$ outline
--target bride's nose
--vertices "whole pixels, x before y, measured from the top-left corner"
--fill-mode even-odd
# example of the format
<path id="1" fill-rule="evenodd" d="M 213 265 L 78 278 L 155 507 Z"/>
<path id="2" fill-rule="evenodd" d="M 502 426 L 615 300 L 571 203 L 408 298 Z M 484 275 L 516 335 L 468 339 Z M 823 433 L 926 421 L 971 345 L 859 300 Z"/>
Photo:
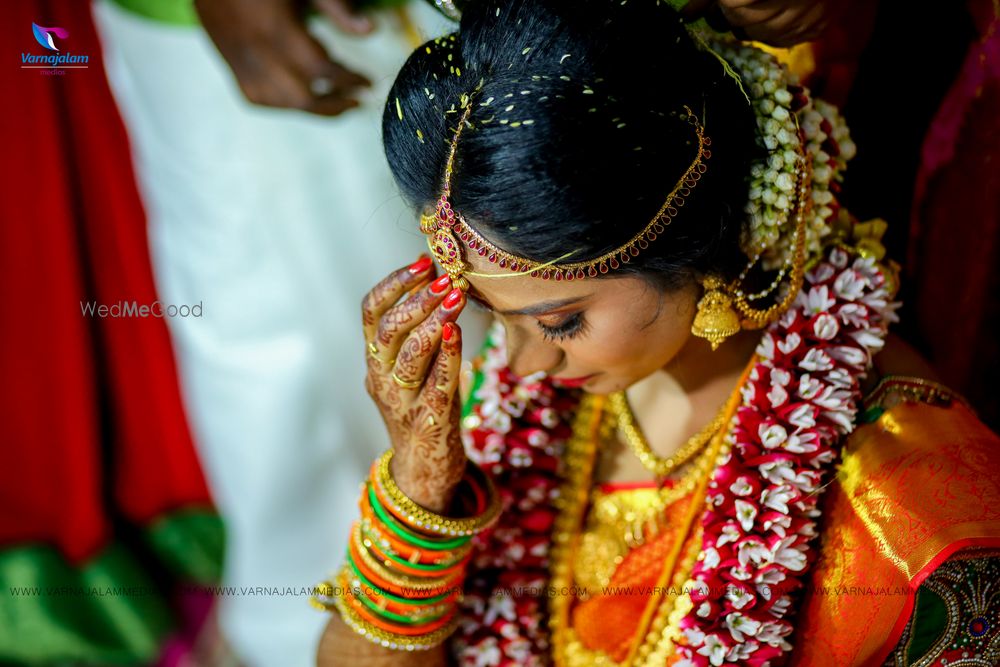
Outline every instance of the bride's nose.
<path id="1" fill-rule="evenodd" d="M 546 341 L 540 336 L 533 336 L 521 326 L 513 325 L 503 322 L 506 333 L 508 364 L 512 372 L 519 376 L 525 376 L 541 371 L 548 373 L 558 367 L 562 361 L 563 353 L 559 347 Z"/>

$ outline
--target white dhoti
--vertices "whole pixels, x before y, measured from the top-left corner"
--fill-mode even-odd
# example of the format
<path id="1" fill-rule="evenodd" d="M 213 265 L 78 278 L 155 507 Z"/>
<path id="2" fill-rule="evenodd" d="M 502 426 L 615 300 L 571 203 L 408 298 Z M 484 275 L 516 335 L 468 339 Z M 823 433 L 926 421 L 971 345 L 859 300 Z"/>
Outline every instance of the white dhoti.
<path id="1" fill-rule="evenodd" d="M 363 386 L 364 349 L 360 323 L 360 301 L 365 291 L 393 267 L 413 261 L 425 247 L 415 219 L 396 191 L 381 147 L 380 118 L 387 90 L 413 45 L 384 16 L 376 35 L 353 39 L 314 25 L 336 58 L 375 82 L 362 107 L 333 119 L 253 106 L 244 100 L 229 69 L 202 29 L 166 25 L 136 16 L 109 2 L 94 5 L 108 75 L 131 139 L 139 187 L 146 205 L 153 266 L 162 302 L 202 305 L 202 317 L 170 318 L 185 402 L 206 473 L 228 529 L 228 550 L 220 612 L 221 629 L 245 663 L 263 667 L 304 667 L 313 665 L 318 638 L 327 618 L 309 607 L 305 591 L 342 561 L 349 524 L 357 515 L 358 486 L 374 456 L 388 445 L 385 429 Z M 414 6 L 429 34 L 452 29 L 428 7 Z"/>

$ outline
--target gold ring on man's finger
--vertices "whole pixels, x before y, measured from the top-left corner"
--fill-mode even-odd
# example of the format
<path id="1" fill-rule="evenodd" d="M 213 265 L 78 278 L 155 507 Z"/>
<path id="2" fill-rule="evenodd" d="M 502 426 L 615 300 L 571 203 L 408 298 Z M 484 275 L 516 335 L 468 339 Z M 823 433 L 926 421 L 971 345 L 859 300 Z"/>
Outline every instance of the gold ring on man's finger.
<path id="1" fill-rule="evenodd" d="M 410 390 L 418 388 L 423 384 L 422 380 L 410 381 L 400 378 L 394 371 L 391 375 L 393 381 L 401 388 Z"/>

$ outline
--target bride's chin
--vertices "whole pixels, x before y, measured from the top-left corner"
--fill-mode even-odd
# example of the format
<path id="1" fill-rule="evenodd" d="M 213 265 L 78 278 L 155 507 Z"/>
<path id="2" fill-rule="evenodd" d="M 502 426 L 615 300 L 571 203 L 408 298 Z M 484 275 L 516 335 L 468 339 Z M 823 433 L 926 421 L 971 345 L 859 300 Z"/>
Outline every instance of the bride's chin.
<path id="1" fill-rule="evenodd" d="M 619 379 L 602 376 L 595 378 L 587 383 L 581 388 L 584 393 L 596 395 L 609 395 L 627 388 L 631 383 Z"/>

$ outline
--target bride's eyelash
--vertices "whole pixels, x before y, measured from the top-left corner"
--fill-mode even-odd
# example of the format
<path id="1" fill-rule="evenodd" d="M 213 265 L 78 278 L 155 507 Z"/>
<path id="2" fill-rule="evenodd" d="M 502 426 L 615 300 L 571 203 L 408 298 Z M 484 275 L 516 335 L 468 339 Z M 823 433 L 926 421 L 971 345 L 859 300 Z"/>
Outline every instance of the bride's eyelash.
<path id="1" fill-rule="evenodd" d="M 570 317 L 558 326 L 549 326 L 540 322 L 536 322 L 544 337 L 548 341 L 560 341 L 570 339 L 584 334 L 586 330 L 586 321 L 581 313 L 576 313 Z"/>
<path id="2" fill-rule="evenodd" d="M 586 323 L 582 312 L 574 314 L 557 326 L 551 326 L 535 321 L 546 341 L 558 341 L 567 340 L 582 335 L 586 332 Z M 476 310 L 484 312 L 493 312 L 493 309 L 474 294 L 468 294 L 468 303 Z"/>

